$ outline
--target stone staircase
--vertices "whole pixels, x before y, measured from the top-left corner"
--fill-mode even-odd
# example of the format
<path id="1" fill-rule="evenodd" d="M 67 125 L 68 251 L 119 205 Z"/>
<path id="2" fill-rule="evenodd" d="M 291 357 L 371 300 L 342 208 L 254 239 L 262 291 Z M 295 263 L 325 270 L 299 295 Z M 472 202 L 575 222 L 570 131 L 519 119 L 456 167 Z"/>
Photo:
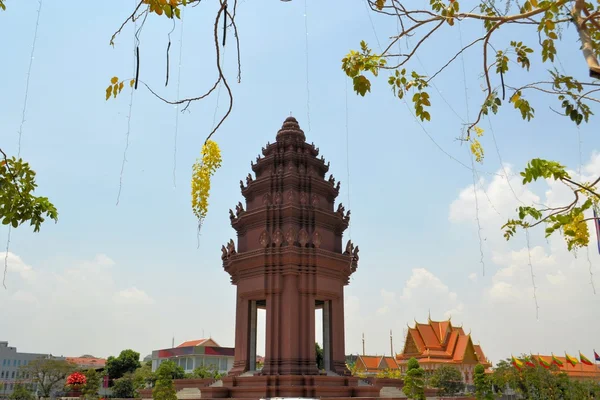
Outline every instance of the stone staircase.
<path id="1" fill-rule="evenodd" d="M 380 392 L 380 398 L 407 398 L 407 396 L 400 389 L 393 387 L 383 387 Z"/>
<path id="2" fill-rule="evenodd" d="M 177 398 L 180 400 L 190 400 L 197 399 L 201 398 L 201 393 L 200 389 L 196 388 L 184 388 L 177 392 Z"/>

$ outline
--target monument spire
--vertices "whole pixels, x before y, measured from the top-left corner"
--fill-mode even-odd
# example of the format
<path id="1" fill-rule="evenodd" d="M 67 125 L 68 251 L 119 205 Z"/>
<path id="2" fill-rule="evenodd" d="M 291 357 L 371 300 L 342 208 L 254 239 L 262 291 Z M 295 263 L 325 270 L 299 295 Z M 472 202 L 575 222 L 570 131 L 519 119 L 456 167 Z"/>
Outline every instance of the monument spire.
<path id="1" fill-rule="evenodd" d="M 314 144 L 309 144 L 295 117 L 288 116 L 276 136 L 276 141 L 262 148 L 262 154 L 251 165 L 252 171 L 240 185 L 245 204 L 239 203 L 229 214 L 232 226 L 236 232 L 237 244 L 232 238 L 220 249 L 223 265 L 237 291 L 234 365 L 221 385 L 202 389 L 202 398 L 337 397 L 379 397 L 379 388 L 373 385 L 359 386 L 357 377 L 351 377 L 345 361 L 344 322 L 344 289 L 358 265 L 358 248 L 350 241 L 342 246 L 342 235 L 349 225 L 350 212 L 336 202 L 340 187 L 331 174 L 327 179 L 328 166 Z M 321 374 L 316 365 L 315 346 L 315 309 L 322 309 L 323 323 L 323 368 L 332 374 L 318 377 L 318 386 L 313 376 Z M 256 373 L 257 309 L 265 309 L 265 353 L 262 371 Z"/>

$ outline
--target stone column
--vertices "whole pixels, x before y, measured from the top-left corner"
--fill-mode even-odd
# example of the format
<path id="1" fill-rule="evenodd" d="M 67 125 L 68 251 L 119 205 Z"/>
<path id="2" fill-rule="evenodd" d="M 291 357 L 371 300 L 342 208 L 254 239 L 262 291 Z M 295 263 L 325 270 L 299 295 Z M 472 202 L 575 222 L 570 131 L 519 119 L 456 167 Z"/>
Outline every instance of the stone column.
<path id="1" fill-rule="evenodd" d="M 331 357 L 331 324 L 330 301 L 326 300 L 323 305 L 322 313 L 323 323 L 322 321 L 323 335 L 323 360 L 324 368 L 327 372 L 332 370 Z"/>
<path id="2" fill-rule="evenodd" d="M 332 358 L 331 362 L 333 371 L 343 375 L 349 373 L 345 364 L 345 339 L 344 316 L 343 290 L 339 297 L 331 300 L 331 334 Z"/>
<path id="3" fill-rule="evenodd" d="M 250 371 L 256 371 L 257 341 L 257 301 L 252 299 L 249 303 L 249 353 L 248 358 Z"/>
<path id="4" fill-rule="evenodd" d="M 231 375 L 238 375 L 248 371 L 249 338 L 250 340 L 249 323 L 249 301 L 240 295 L 240 291 L 238 286 L 238 295 L 236 309 L 236 320 L 235 343 L 235 350 L 234 363 L 233 367 L 229 373 Z"/>

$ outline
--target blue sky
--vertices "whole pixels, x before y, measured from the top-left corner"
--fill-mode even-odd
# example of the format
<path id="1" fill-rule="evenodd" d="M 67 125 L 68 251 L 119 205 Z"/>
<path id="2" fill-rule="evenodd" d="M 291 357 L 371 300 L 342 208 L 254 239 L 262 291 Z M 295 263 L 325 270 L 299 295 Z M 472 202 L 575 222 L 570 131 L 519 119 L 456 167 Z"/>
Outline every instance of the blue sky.
<path id="1" fill-rule="evenodd" d="M 217 96 L 191 105 L 190 112 L 179 115 L 176 151 L 175 186 L 173 181 L 175 110 L 141 88 L 133 95 L 128 153 L 119 205 L 115 206 L 127 131 L 130 93 L 127 87 L 117 98 L 105 102 L 104 91 L 112 75 L 130 79 L 133 67 L 133 29 L 127 26 L 111 49 L 108 39 L 132 9 L 119 1 L 106 1 L 101 8 L 92 3 L 43 2 L 31 76 L 21 152 L 38 173 L 39 193 L 48 196 L 60 210 L 59 224 L 48 223 L 35 235 L 26 225 L 12 232 L 6 290 L 0 291 L 0 336 L 22 350 L 74 355 L 89 353 L 106 357 L 130 346 L 144 354 L 176 343 L 210 334 L 222 345 L 232 346 L 235 292 L 221 266 L 219 247 L 235 235 L 226 212 L 242 199 L 238 182 L 250 172 L 250 164 L 291 112 L 331 165 L 331 172 L 343 183 L 339 200 L 352 210 L 351 239 L 362 248 L 359 268 L 347 289 L 346 352 L 360 352 L 362 331 L 367 336 L 367 353 L 389 353 L 388 331 L 393 328 L 397 352 L 401 349 L 403 329 L 415 319 L 448 318 L 470 330 L 492 360 L 523 352 L 590 352 L 600 330 L 596 317 L 600 297 L 590 290 L 586 253 L 569 255 L 560 236 L 545 242 L 542 230 L 531 234 L 532 262 L 537 280 L 540 317 L 536 321 L 524 234 L 505 244 L 499 228 L 518 205 L 503 175 L 488 121 L 483 122 L 485 159 L 476 176 L 486 275 L 482 275 L 473 193 L 473 173 L 440 151 L 386 84 L 386 72 L 364 99 L 354 94 L 341 69 L 341 58 L 364 38 L 374 49 L 397 31 L 395 21 L 372 15 L 375 36 L 364 1 L 307 2 L 308 52 L 306 46 L 304 1 L 240 2 L 238 13 L 242 62 L 242 83 L 237 85 L 234 38 L 230 32 L 225 51 L 225 68 L 234 92 L 234 111 L 214 138 L 222 148 L 223 165 L 214 178 L 209 211 L 197 249 L 196 224 L 190 206 L 190 169 L 213 122 Z M 537 118 L 528 124 L 507 107 L 491 120 L 500 155 L 513 174 L 534 157 L 555 159 L 577 170 L 580 161 L 579 136 L 585 176 L 600 174 L 597 139 L 592 133 L 596 120 L 578 130 L 567 120 L 552 113 L 543 97 L 532 96 Z M 2 148 L 10 154 L 16 153 L 38 2 L 8 2 L 0 27 L 3 54 L 0 117 Z M 432 122 L 423 125 L 438 145 L 469 166 L 468 150 L 456 141 L 467 113 L 472 117 L 482 96 L 479 76 L 480 48 L 465 54 L 466 94 L 461 61 L 444 71 L 432 89 Z M 194 96 L 211 86 L 216 75 L 211 35 L 215 4 L 204 4 L 184 12 L 180 96 Z M 171 37 L 170 86 L 164 87 L 166 49 L 171 22 L 150 15 L 141 37 L 141 78 L 167 98 L 176 98 L 180 32 L 179 20 Z M 464 25 L 461 30 L 446 27 L 425 46 L 410 68 L 429 74 L 455 53 L 462 37 L 465 43 L 480 31 L 480 25 Z M 541 183 L 525 191 L 515 177 L 510 181 L 519 196 L 557 202 L 570 199 L 558 186 Z M 588 74 L 570 28 L 560 57 L 564 68 L 582 79 Z M 591 247 L 592 272 L 600 276 L 598 253 Z M 221 91 L 217 115 L 226 111 L 225 90 Z M 516 31 L 518 40 L 536 40 L 527 33 Z M 527 76 L 515 70 L 511 78 L 521 82 Z M 0 244 L 6 241 L 8 229 L 0 229 Z M 547 67 L 532 62 L 533 74 Z"/>

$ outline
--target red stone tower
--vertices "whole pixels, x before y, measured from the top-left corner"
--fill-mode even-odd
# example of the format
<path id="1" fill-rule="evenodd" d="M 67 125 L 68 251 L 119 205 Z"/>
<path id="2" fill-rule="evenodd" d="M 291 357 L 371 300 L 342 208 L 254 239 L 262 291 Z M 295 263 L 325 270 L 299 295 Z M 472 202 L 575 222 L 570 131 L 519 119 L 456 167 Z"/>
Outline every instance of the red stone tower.
<path id="1" fill-rule="evenodd" d="M 341 204 L 335 207 L 340 185 L 332 176 L 325 178 L 329 168 L 313 144 L 308 144 L 295 118 L 289 116 L 277 134 L 275 143 L 267 145 L 252 166 L 256 179 L 249 173 L 245 184 L 239 181 L 247 207 L 238 202 L 235 213 L 230 210 L 231 223 L 237 234 L 237 250 L 233 239 L 222 250 L 223 265 L 237 289 L 235 344 L 235 362 L 229 376 L 223 379 L 223 386 L 201 391 L 204 397 L 340 396 L 374 395 L 374 388 L 358 387 L 356 378 L 349 377 L 345 362 L 344 327 L 344 287 L 357 267 L 358 249 L 349 241 L 343 247 L 342 234 L 348 226 L 350 215 Z M 256 317 L 258 308 L 266 309 L 266 340 L 264 365 L 261 372 L 256 372 Z M 318 307 L 323 309 L 324 366 L 329 376 L 319 376 L 315 356 L 315 311 Z"/>

